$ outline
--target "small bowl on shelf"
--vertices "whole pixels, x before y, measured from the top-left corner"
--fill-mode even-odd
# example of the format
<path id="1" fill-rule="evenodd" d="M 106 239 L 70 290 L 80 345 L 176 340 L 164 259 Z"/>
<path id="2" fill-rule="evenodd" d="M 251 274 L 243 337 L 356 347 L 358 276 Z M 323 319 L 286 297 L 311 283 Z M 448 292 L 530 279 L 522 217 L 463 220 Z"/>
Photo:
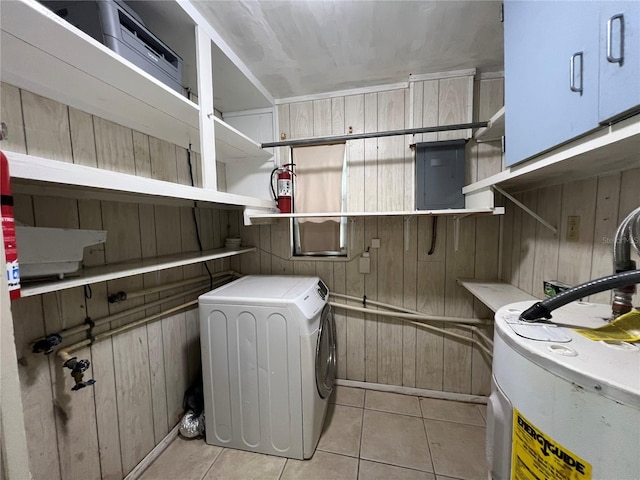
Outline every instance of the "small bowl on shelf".
<path id="1" fill-rule="evenodd" d="M 238 249 L 241 245 L 242 241 L 240 237 L 230 237 L 225 239 L 225 248 L 232 249 Z"/>

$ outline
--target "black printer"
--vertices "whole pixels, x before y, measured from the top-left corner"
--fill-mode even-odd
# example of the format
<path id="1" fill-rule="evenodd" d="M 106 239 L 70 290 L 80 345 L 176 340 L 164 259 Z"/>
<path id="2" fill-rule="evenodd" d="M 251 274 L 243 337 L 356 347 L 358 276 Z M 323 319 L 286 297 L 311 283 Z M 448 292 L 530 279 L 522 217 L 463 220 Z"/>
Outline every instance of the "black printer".
<path id="1" fill-rule="evenodd" d="M 183 95 L 182 78 L 183 60 L 148 30 L 139 15 L 121 0 L 44 1 L 41 2 L 59 16 L 134 64 Z"/>

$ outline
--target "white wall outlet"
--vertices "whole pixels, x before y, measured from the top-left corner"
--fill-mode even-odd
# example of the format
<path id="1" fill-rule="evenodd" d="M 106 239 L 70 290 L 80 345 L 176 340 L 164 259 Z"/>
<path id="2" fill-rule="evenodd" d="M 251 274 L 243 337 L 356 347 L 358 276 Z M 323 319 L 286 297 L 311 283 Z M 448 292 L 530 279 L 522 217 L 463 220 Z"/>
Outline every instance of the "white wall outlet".
<path id="1" fill-rule="evenodd" d="M 381 245 L 380 240 L 379 238 L 375 238 L 371 240 L 371 248 L 380 248 Z"/>
<path id="2" fill-rule="evenodd" d="M 579 236 L 580 230 L 580 216 L 568 216 L 567 223 L 567 227 L 566 242 L 579 242 L 580 238 Z"/>
<path id="3" fill-rule="evenodd" d="M 368 253 L 364 253 L 362 257 L 359 258 L 359 273 L 364 274 L 370 274 L 371 260 Z"/>

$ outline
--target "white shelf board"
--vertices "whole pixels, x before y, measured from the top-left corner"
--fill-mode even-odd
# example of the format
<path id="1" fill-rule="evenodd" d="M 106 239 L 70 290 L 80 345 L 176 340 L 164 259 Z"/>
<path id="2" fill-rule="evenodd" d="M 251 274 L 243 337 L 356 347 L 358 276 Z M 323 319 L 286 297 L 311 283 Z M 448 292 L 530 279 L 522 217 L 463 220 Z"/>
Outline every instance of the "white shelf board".
<path id="1" fill-rule="evenodd" d="M 216 160 L 225 163 L 242 160 L 267 160 L 274 155 L 268 151 L 263 149 L 260 144 L 254 141 L 233 127 L 216 117 L 214 117 L 215 129 Z"/>
<path id="2" fill-rule="evenodd" d="M 503 306 L 511 303 L 525 301 L 535 301 L 540 300 L 535 297 L 525 292 L 510 284 L 497 280 L 494 281 L 486 280 L 464 279 L 460 278 L 456 282 L 469 291 L 475 297 L 494 312 Z"/>
<path id="3" fill-rule="evenodd" d="M 505 109 L 504 105 L 500 110 L 489 119 L 487 127 L 483 127 L 477 130 L 473 138 L 478 142 L 485 142 L 501 140 L 505 133 Z"/>
<path id="4" fill-rule="evenodd" d="M 0 73 L 2 81 L 163 140 L 186 148 L 190 145 L 195 151 L 200 152 L 199 123 L 200 107 L 64 20 L 34 0 L 3 2 L 0 22 L 2 51 Z M 217 156 L 218 161 L 226 162 L 243 159 L 268 159 L 273 155 L 262 149 L 259 144 L 218 118 L 214 118 Z"/>
<path id="5" fill-rule="evenodd" d="M 521 191 L 603 175 L 640 167 L 640 114 L 609 126 L 603 127 L 581 138 L 538 156 L 525 162 L 509 167 L 497 174 L 467 186 L 463 188 L 463 193 L 468 194 L 487 189 L 494 185 L 513 191 Z"/>
<path id="6" fill-rule="evenodd" d="M 212 260 L 219 259 L 256 251 L 256 247 L 241 247 L 237 249 L 228 249 L 224 248 L 206 251 L 172 255 L 124 262 L 113 264 L 84 268 L 79 274 L 60 280 L 51 280 L 31 284 L 25 283 L 21 289 L 21 295 L 25 297 L 47 293 L 90 284 L 172 268 Z"/>
<path id="7" fill-rule="evenodd" d="M 8 159 L 14 193 L 55 196 L 129 202 L 192 206 L 194 201 L 223 206 L 265 208 L 274 208 L 273 201 L 205 189 L 169 182 L 59 161 L 18 153 L 4 151 Z"/>
<path id="8" fill-rule="evenodd" d="M 356 217 L 400 216 L 456 216 L 479 215 L 500 215 L 504 214 L 504 207 L 497 207 L 495 208 L 450 209 L 436 210 L 423 210 L 383 212 L 378 211 L 374 212 L 327 212 L 305 213 L 297 213 L 283 214 L 279 213 L 263 214 L 256 213 L 248 215 L 252 219 L 302 218 Z"/>
<path id="9" fill-rule="evenodd" d="M 128 127 L 186 148 L 190 144 L 199 150 L 199 106 L 192 102 L 67 22 L 34 0 L 2 2 L 1 31 L 2 54 L 0 70 L 3 81 Z"/>

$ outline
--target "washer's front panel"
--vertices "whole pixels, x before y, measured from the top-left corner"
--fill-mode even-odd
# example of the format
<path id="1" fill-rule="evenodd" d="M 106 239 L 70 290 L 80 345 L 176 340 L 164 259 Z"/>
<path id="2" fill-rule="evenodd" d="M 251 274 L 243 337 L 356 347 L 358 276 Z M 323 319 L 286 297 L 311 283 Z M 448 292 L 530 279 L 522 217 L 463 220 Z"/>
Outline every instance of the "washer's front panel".
<path id="1" fill-rule="evenodd" d="M 237 305 L 200 306 L 203 351 L 203 380 L 205 392 L 206 441 L 210 444 L 293 458 L 303 459 L 302 429 L 301 372 L 299 321 L 287 308 L 262 307 Z"/>

